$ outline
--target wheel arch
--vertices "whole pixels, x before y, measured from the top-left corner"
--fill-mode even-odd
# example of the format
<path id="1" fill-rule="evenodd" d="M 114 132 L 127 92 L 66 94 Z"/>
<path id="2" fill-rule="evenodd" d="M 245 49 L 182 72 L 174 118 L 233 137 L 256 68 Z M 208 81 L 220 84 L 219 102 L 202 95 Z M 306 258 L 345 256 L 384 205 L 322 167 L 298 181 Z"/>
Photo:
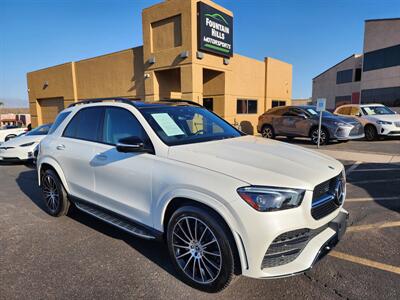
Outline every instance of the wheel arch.
<path id="1" fill-rule="evenodd" d="M 317 124 L 315 124 L 311 126 L 308 133 L 308 137 L 312 136 L 311 135 L 311 133 L 314 129 L 318 129 L 319 125 Z M 331 138 L 330 136 L 330 132 L 328 128 L 325 125 L 321 124 L 321 129 L 323 129 L 327 132 L 329 140 Z"/>
<path id="2" fill-rule="evenodd" d="M 220 220 L 222 225 L 228 234 L 229 238 L 229 242 L 232 247 L 234 252 L 235 270 L 236 275 L 242 274 L 242 268 L 248 268 L 247 263 L 247 259 L 246 254 L 242 240 L 239 234 L 230 226 L 228 222 L 219 208 L 215 206 L 206 204 L 203 202 L 186 197 L 175 197 L 168 202 L 165 206 L 161 221 L 163 228 L 165 234 L 167 231 L 167 226 L 170 219 L 175 211 L 181 207 L 186 206 L 193 206 L 202 208 L 209 211 L 217 216 Z"/>
<path id="3" fill-rule="evenodd" d="M 39 166 L 38 167 L 38 181 L 39 187 L 41 184 L 41 176 L 44 171 L 49 169 L 53 170 L 57 174 L 63 185 L 68 194 L 69 192 L 69 188 L 65 177 L 61 167 L 60 166 L 56 161 L 50 158 L 46 158 L 41 161 Z"/>

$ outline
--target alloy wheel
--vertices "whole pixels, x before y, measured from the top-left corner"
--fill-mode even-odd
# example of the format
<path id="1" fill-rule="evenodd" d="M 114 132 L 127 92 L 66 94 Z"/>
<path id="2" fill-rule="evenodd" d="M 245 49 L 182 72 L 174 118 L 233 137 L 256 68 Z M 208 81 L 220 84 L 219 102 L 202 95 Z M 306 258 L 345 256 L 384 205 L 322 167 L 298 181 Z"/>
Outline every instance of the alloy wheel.
<path id="1" fill-rule="evenodd" d="M 318 134 L 319 130 L 314 130 L 312 133 L 311 138 L 313 143 L 316 144 L 318 143 Z M 325 144 L 326 140 L 326 134 L 324 130 L 321 130 L 320 139 L 320 144 Z"/>
<path id="2" fill-rule="evenodd" d="M 60 201 L 60 195 L 55 181 L 53 177 L 49 175 L 45 175 L 43 179 L 43 192 L 46 203 L 48 207 L 52 212 L 56 212 L 59 207 Z"/>
<path id="3" fill-rule="evenodd" d="M 265 138 L 267 138 L 271 139 L 273 136 L 272 128 L 268 127 L 264 127 L 266 128 L 263 128 L 262 132 L 262 136 Z"/>
<path id="4" fill-rule="evenodd" d="M 210 228 L 204 222 L 197 218 L 191 216 L 180 218 L 173 228 L 173 236 L 172 243 L 175 259 L 182 271 L 192 280 L 201 284 L 208 284 L 216 280 L 222 269 L 222 257 L 220 245 L 216 237 Z"/>

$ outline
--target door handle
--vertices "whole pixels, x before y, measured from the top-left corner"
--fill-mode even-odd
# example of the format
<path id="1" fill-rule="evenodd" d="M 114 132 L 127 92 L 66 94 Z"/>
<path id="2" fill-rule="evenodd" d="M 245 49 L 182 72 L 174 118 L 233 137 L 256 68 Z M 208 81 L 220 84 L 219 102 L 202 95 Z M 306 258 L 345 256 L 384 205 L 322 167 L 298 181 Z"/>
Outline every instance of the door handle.
<path id="1" fill-rule="evenodd" d="M 59 150 L 64 150 L 65 149 L 65 145 L 61 144 L 57 146 L 56 149 Z"/>
<path id="2" fill-rule="evenodd" d="M 97 154 L 96 157 L 97 160 L 103 161 L 107 160 L 108 157 L 106 155 L 102 154 Z"/>

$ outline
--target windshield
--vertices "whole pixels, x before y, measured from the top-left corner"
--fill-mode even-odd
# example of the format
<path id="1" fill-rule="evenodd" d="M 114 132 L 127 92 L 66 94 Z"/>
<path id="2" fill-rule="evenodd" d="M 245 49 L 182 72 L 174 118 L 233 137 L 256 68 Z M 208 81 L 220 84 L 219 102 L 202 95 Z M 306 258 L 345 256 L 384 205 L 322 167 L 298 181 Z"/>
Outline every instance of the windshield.
<path id="1" fill-rule="evenodd" d="M 206 109 L 200 107 L 184 106 L 165 106 L 167 107 L 147 108 L 142 108 L 141 112 L 150 125 L 163 142 L 169 146 L 186 144 L 203 142 L 238 137 L 244 134 L 216 115 Z"/>
<path id="2" fill-rule="evenodd" d="M 46 124 L 41 126 L 40 126 L 34 129 L 27 133 L 26 132 L 26 136 L 46 135 L 47 135 L 49 130 L 51 126 L 51 124 Z"/>
<path id="3" fill-rule="evenodd" d="M 365 115 L 388 115 L 395 114 L 392 110 L 385 106 L 366 106 L 368 107 L 363 107 L 361 108 L 362 110 Z"/>
<path id="4" fill-rule="evenodd" d="M 308 107 L 305 109 L 307 113 L 311 116 L 319 116 L 319 112 L 317 111 L 315 110 L 317 109 L 310 107 Z M 331 112 L 327 111 L 323 111 L 322 114 L 323 117 L 330 117 L 334 115 Z"/>

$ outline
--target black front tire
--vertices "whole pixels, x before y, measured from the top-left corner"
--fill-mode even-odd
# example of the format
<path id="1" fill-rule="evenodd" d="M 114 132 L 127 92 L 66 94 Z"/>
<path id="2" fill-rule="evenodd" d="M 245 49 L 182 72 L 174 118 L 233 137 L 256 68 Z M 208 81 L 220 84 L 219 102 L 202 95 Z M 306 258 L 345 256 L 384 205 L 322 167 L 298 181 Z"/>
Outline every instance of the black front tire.
<path id="1" fill-rule="evenodd" d="M 201 207 L 191 206 L 185 206 L 176 210 L 171 217 L 168 223 L 167 234 L 167 241 L 170 257 L 173 265 L 180 278 L 187 284 L 197 289 L 211 293 L 219 292 L 228 286 L 234 277 L 234 255 L 233 246 L 223 222 L 217 214 L 210 210 Z M 187 251 L 193 251 L 193 245 L 199 245 L 200 253 L 192 252 L 182 258 L 177 258 Z M 209 244 L 203 250 L 202 246 L 208 243 L 214 238 L 216 242 Z M 214 253 L 213 255 L 206 254 L 202 250 Z M 208 231 L 203 232 L 205 227 L 208 227 Z M 220 268 L 218 272 L 215 266 Z M 192 276 L 192 269 L 194 273 L 196 275 Z M 188 228 L 192 228 L 191 233 Z M 205 254 L 209 258 L 204 258 Z M 186 245 L 189 249 L 185 249 Z M 179 250 L 181 246 L 183 250 Z M 219 253 L 219 257 L 215 253 Z M 186 221 L 190 222 L 187 225 Z"/>
<path id="2" fill-rule="evenodd" d="M 378 136 L 377 130 L 375 126 L 373 125 L 366 125 L 364 129 L 365 135 L 366 140 L 371 141 L 377 140 Z"/>
<path id="3" fill-rule="evenodd" d="M 68 196 L 62 183 L 55 171 L 49 169 L 43 172 L 41 179 L 41 186 L 43 198 L 44 205 L 46 209 L 47 213 L 55 217 L 59 217 L 67 215 L 70 207 L 70 202 Z"/>

